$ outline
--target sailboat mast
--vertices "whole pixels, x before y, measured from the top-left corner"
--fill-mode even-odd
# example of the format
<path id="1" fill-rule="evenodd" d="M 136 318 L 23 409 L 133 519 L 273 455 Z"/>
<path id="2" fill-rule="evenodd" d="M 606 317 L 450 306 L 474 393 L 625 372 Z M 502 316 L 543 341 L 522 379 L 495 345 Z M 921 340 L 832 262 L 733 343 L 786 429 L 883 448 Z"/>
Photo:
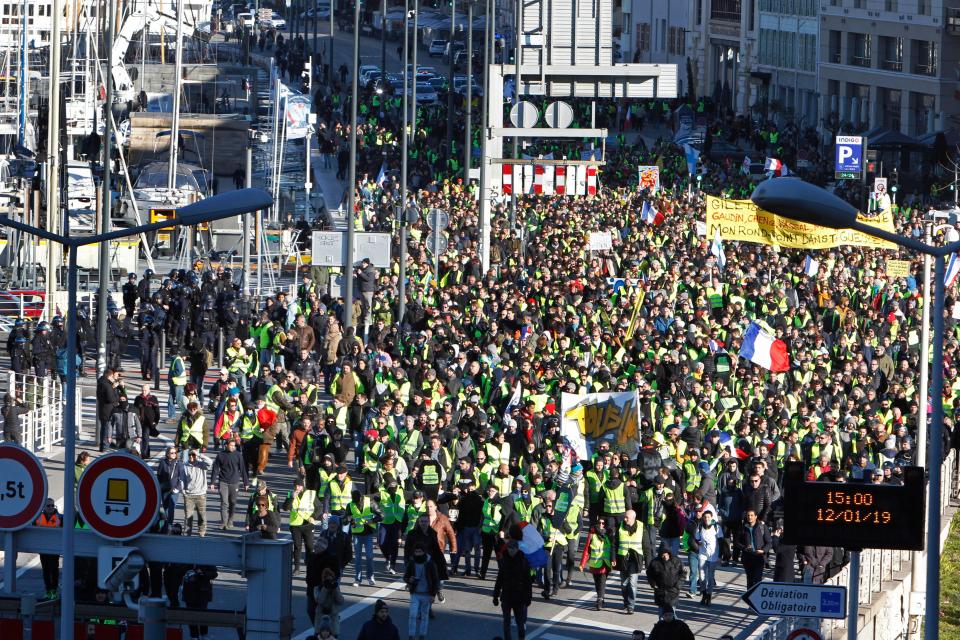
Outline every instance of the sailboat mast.
<path id="1" fill-rule="evenodd" d="M 182 76 L 183 54 L 184 45 L 183 40 L 183 26 L 184 12 L 181 5 L 183 0 L 178 0 L 177 13 L 176 60 L 175 85 L 173 99 L 173 108 L 170 133 L 171 137 L 168 174 L 168 189 L 176 189 L 176 175 L 179 135 L 179 126 Z"/>
<path id="2" fill-rule="evenodd" d="M 29 91 L 27 75 L 28 53 L 27 54 L 28 30 L 28 0 L 23 0 L 21 12 L 21 61 L 18 85 L 20 94 L 20 103 L 19 120 L 18 141 L 20 145 L 25 145 L 26 124 L 28 104 L 28 95 Z"/>

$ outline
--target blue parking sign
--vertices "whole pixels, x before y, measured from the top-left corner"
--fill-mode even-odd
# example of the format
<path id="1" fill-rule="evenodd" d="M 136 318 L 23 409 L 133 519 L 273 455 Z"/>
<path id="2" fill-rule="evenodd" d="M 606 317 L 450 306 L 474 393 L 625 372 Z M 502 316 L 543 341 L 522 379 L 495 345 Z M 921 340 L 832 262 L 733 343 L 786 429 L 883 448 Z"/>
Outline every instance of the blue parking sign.
<path id="1" fill-rule="evenodd" d="M 861 174 L 863 170 L 862 165 L 862 158 L 863 140 L 861 136 L 843 136 L 837 135 L 836 140 L 835 172 L 837 172 Z"/>

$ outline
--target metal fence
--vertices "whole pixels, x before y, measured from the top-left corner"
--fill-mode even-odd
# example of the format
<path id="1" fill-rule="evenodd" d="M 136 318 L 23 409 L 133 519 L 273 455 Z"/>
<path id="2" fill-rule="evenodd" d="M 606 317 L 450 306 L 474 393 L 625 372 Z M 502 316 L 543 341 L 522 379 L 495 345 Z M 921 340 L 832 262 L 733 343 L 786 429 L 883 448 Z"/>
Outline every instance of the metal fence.
<path id="1" fill-rule="evenodd" d="M 64 438 L 65 398 L 63 386 L 59 380 L 50 377 L 40 378 L 36 376 L 9 372 L 8 392 L 18 391 L 28 410 L 20 416 L 23 446 L 33 452 L 39 454 L 48 454 L 54 446 L 60 444 Z M 77 434 L 81 433 L 81 395 L 79 385 L 76 390 L 77 398 Z"/>
<path id="2" fill-rule="evenodd" d="M 875 595 L 888 589 L 883 588 L 884 582 L 895 580 L 900 572 L 910 569 L 913 551 L 869 549 L 861 552 L 861 560 L 858 599 L 861 607 L 869 607 Z M 791 631 L 806 625 L 807 620 L 795 617 L 771 619 L 747 636 L 747 640 L 785 640 Z M 958 494 L 958 481 L 956 452 L 951 450 L 941 469 L 941 481 L 942 493 L 940 501 L 941 514 L 945 513 L 950 504 L 951 498 Z M 821 637 L 830 638 L 835 637 L 834 630 L 846 627 L 846 620 L 822 620 L 820 626 Z M 849 586 L 849 567 L 844 567 L 839 573 L 825 583 L 837 586 Z M 943 523 L 945 527 L 950 527 L 950 521 Z M 861 608 L 861 612 L 867 611 Z"/>

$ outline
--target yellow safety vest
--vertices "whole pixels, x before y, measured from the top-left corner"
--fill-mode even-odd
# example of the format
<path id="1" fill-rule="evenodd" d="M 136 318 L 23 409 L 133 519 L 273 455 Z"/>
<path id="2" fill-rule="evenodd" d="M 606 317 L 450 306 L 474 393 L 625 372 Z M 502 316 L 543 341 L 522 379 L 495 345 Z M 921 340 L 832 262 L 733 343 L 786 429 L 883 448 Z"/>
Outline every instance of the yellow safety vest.
<path id="1" fill-rule="evenodd" d="M 170 378 L 173 385 L 178 386 L 185 386 L 188 381 L 188 377 L 186 374 L 186 367 L 181 356 L 177 355 L 172 360 L 170 368 Z M 184 373 L 181 375 L 171 375 L 178 361 L 183 369 Z"/>
<path id="2" fill-rule="evenodd" d="M 616 489 L 612 489 L 605 485 L 601 488 L 604 498 L 604 509 L 606 513 L 618 515 L 626 512 L 624 484 L 622 482 Z"/>
<path id="3" fill-rule="evenodd" d="M 301 525 L 311 517 L 315 510 L 314 505 L 317 493 L 312 490 L 305 490 L 299 496 L 295 496 L 292 501 L 290 515 L 290 526 L 292 527 Z"/>
<path id="4" fill-rule="evenodd" d="M 406 513 L 407 523 L 405 529 L 405 533 L 412 531 L 420 515 L 426 513 L 426 503 L 425 501 L 421 503 L 419 508 L 412 503 L 406 506 Z"/>
<path id="5" fill-rule="evenodd" d="M 587 565 L 591 568 L 598 569 L 604 566 L 611 567 L 612 563 L 611 543 L 609 538 L 605 538 L 601 539 L 598 535 L 592 535 L 590 541 Z"/>
<path id="6" fill-rule="evenodd" d="M 381 491 L 381 505 L 383 512 L 383 524 L 387 525 L 402 522 L 405 511 L 405 501 L 403 495 L 399 492 L 392 496 L 386 491 Z"/>
<path id="7" fill-rule="evenodd" d="M 440 477 L 435 465 L 426 465 L 423 467 L 422 482 L 425 485 L 435 485 L 440 483 Z"/>
<path id="8" fill-rule="evenodd" d="M 483 519 L 481 527 L 482 533 L 493 533 L 499 530 L 500 523 L 502 515 L 500 504 L 492 503 L 489 499 L 485 499 L 482 508 Z"/>
<path id="9" fill-rule="evenodd" d="M 185 415 L 181 420 L 181 443 L 186 444 L 191 437 L 198 443 L 205 444 L 203 437 L 203 432 L 204 416 L 200 413 L 187 428 L 183 428 L 186 424 L 187 417 Z"/>
<path id="10" fill-rule="evenodd" d="M 362 510 L 358 508 L 354 502 L 349 503 L 350 512 L 353 518 L 353 525 L 351 531 L 355 534 L 363 534 L 367 524 L 373 521 L 374 515 L 370 506 L 370 499 L 364 496 Z"/>
<path id="11" fill-rule="evenodd" d="M 336 478 L 332 478 L 328 486 L 330 491 L 331 501 L 331 511 L 342 511 L 346 509 L 351 500 L 352 488 L 352 479 L 346 478 L 342 488 Z"/>
<path id="12" fill-rule="evenodd" d="M 619 528 L 619 535 L 618 556 L 626 556 L 631 550 L 635 551 L 642 557 L 643 524 L 636 520 L 636 531 L 631 535 L 622 522 Z"/>

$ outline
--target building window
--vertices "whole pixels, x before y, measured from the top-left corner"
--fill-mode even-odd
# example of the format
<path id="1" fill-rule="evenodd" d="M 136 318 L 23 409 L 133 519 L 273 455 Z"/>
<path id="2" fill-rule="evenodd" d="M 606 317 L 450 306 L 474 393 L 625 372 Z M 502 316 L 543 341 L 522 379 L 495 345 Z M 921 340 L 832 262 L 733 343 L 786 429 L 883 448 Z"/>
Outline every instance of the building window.
<path id="1" fill-rule="evenodd" d="M 867 67 L 871 67 L 871 54 L 872 36 L 869 34 L 851 33 L 848 35 L 849 41 L 850 57 L 849 64 L 854 66 Z"/>
<path id="2" fill-rule="evenodd" d="M 894 37 L 880 36 L 879 42 L 881 50 L 881 67 L 886 70 L 899 72 L 903 70 L 903 37 Z"/>
<path id="3" fill-rule="evenodd" d="M 936 42 L 928 41 L 915 41 L 915 56 L 914 73 L 927 76 L 937 76 L 937 46 Z"/>
<path id="4" fill-rule="evenodd" d="M 927 16 L 931 15 L 931 0 L 918 0 L 917 7 L 917 15 Z"/>
<path id="5" fill-rule="evenodd" d="M 637 30 L 637 39 L 638 45 L 637 47 L 639 51 L 650 51 L 650 23 L 638 23 Z"/>
<path id="6" fill-rule="evenodd" d="M 729 21 L 740 22 L 742 4 L 741 0 L 711 0 L 711 19 Z"/>
<path id="7" fill-rule="evenodd" d="M 800 41 L 800 68 L 805 71 L 814 71 L 816 64 L 816 34 L 808 34 L 802 33 Z"/>
<path id="8" fill-rule="evenodd" d="M 926 94 L 911 93 L 912 105 L 911 111 L 914 118 L 914 128 L 913 135 L 920 136 L 935 131 L 935 96 Z"/>
<path id="9" fill-rule="evenodd" d="M 884 0 L 884 10 L 888 12 L 898 12 L 898 0 Z"/>
<path id="10" fill-rule="evenodd" d="M 836 30 L 830 30 L 829 35 L 829 62 L 836 64 L 840 64 L 842 62 L 841 58 L 842 44 L 841 46 L 842 39 L 842 35 L 840 31 Z"/>

